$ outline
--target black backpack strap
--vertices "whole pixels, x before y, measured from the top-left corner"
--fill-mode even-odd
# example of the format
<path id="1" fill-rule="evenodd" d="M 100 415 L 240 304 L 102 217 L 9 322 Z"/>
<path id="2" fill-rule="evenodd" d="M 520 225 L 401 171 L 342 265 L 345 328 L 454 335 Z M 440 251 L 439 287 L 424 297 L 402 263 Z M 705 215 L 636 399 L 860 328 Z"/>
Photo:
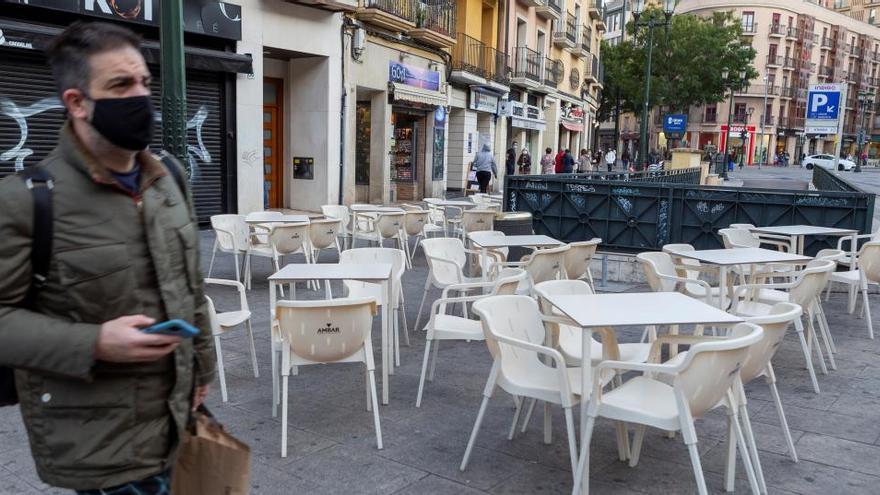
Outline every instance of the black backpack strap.
<path id="1" fill-rule="evenodd" d="M 179 166 L 175 163 L 170 154 L 164 153 L 160 158 L 161 162 L 173 177 L 184 197 L 187 197 L 187 190 L 186 183 L 181 170 Z"/>
<path id="2" fill-rule="evenodd" d="M 53 235 L 53 217 L 52 190 L 54 186 L 52 177 L 43 167 L 31 166 L 26 168 L 19 174 L 24 180 L 27 187 L 31 192 L 33 200 L 33 230 L 31 254 L 32 279 L 26 296 L 22 304 L 25 307 L 29 307 L 33 304 L 37 294 L 45 285 L 51 259 Z"/>

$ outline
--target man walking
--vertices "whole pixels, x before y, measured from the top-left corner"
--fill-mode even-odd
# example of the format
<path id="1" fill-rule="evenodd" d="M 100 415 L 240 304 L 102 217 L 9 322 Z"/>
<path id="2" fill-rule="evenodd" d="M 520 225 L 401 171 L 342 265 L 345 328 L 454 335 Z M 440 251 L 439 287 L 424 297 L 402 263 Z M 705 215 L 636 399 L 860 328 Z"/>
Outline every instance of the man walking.
<path id="1" fill-rule="evenodd" d="M 483 144 L 480 152 L 477 153 L 473 162 L 473 168 L 476 174 L 476 178 L 479 185 L 479 193 L 489 193 L 489 184 L 492 178 L 497 175 L 497 169 L 494 156 L 491 152 L 489 144 Z"/>
<path id="2" fill-rule="evenodd" d="M 617 160 L 616 153 L 613 149 L 609 147 L 606 152 L 604 159 L 607 167 L 607 172 L 611 172 Z"/>
<path id="3" fill-rule="evenodd" d="M 515 173 L 516 159 L 517 141 L 513 141 L 510 148 L 506 151 L 506 160 L 505 167 L 506 175 L 514 175 Z"/>
<path id="4" fill-rule="evenodd" d="M 572 154 L 571 153 L 570 149 L 565 149 L 563 157 L 563 163 L 562 170 L 563 168 L 563 173 L 568 174 L 573 173 L 576 162 Z"/>
<path id="5" fill-rule="evenodd" d="M 186 185 L 174 177 L 182 172 L 176 161 L 167 167 L 147 150 L 155 120 L 150 98 L 150 73 L 140 52 L 140 40 L 133 32 L 113 24 L 76 22 L 50 43 L 48 56 L 60 97 L 68 116 L 54 151 L 37 166 L 53 177 L 51 262 L 46 279 L 32 280 L 31 252 L 34 235 L 34 202 L 25 181 L 15 175 L 0 181 L 0 365 L 15 368 L 16 387 L 38 474 L 48 484 L 87 493 L 169 494 L 169 473 L 180 437 L 192 410 L 203 401 L 216 370 L 199 265 L 199 238 Z M 202 331 L 193 339 L 143 333 L 144 326 L 174 318 L 186 320 Z M 39 289 L 25 300 L 32 283 Z"/>

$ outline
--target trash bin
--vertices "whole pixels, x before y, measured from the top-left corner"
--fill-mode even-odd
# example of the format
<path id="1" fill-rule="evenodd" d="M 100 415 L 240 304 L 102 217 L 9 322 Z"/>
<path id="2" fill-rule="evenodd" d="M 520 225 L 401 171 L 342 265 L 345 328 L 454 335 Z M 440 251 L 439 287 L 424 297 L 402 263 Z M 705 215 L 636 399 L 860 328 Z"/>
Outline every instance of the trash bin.
<path id="1" fill-rule="evenodd" d="M 529 235 L 533 234 L 532 214 L 527 212 L 501 212 L 495 215 L 494 226 L 495 230 L 503 232 L 507 235 Z M 529 254 L 533 250 L 522 247 L 510 247 L 508 257 L 508 261 L 519 261 L 523 255 Z"/>

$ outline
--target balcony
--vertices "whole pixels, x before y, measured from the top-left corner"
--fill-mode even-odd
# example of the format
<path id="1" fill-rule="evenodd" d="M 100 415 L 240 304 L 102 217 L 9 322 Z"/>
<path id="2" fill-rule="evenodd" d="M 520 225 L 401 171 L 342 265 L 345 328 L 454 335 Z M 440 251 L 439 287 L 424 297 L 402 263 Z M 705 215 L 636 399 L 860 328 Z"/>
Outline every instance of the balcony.
<path id="1" fill-rule="evenodd" d="M 768 55 L 766 61 L 766 68 L 777 68 L 782 65 L 783 61 L 783 57 L 778 55 Z"/>
<path id="2" fill-rule="evenodd" d="M 556 22 L 557 31 L 553 32 L 553 41 L 555 46 L 566 49 L 574 49 L 577 45 L 577 26 L 575 16 L 569 13 L 565 17 L 565 22 Z"/>
<path id="3" fill-rule="evenodd" d="M 746 124 L 748 119 L 748 118 L 747 114 L 743 113 L 735 113 L 732 118 L 732 123 L 737 124 Z"/>
<path id="4" fill-rule="evenodd" d="M 299 4 L 331 12 L 353 12 L 357 10 L 358 6 L 358 0 L 287 0 L 288 3 Z"/>
<path id="5" fill-rule="evenodd" d="M 591 50 L 592 30 L 588 25 L 582 25 L 580 32 L 580 43 L 576 45 L 572 52 L 576 56 L 581 57 L 585 57 L 590 54 Z"/>
<path id="6" fill-rule="evenodd" d="M 602 5 L 600 4 L 600 0 L 589 0 L 588 5 L 588 12 L 591 19 L 598 20 L 602 20 L 603 16 L 602 11 Z"/>
<path id="7" fill-rule="evenodd" d="M 742 34 L 745 35 L 755 35 L 757 31 L 757 23 L 751 22 L 753 23 L 741 23 L 742 29 Z"/>
<path id="8" fill-rule="evenodd" d="M 600 85 L 604 83 L 604 67 L 597 57 L 593 54 L 589 54 L 586 65 L 585 78 L 588 83 Z"/>
<path id="9" fill-rule="evenodd" d="M 509 83 L 509 68 L 506 54 L 488 46 L 479 40 L 458 32 L 456 43 L 452 51 L 452 72 L 450 76 L 451 81 L 463 84 L 487 84 L 487 82 L 494 82 L 506 87 Z"/>
<path id="10" fill-rule="evenodd" d="M 801 33 L 801 30 L 795 26 L 788 26 L 786 32 L 786 39 L 790 40 L 794 40 L 798 39 Z"/>
<path id="11" fill-rule="evenodd" d="M 428 5 L 422 4 L 417 12 L 416 23 L 416 28 L 409 31 L 411 37 L 424 43 L 442 49 L 451 48 L 456 42 L 455 34 L 456 16 L 456 4 L 454 0 L 436 0 Z"/>
<path id="12" fill-rule="evenodd" d="M 760 84 L 751 84 L 734 92 L 737 95 L 764 96 L 765 92 L 769 96 L 776 96 L 778 93 L 778 87 L 772 84 L 768 85 Z"/>
<path id="13" fill-rule="evenodd" d="M 791 57 L 783 57 L 783 69 L 786 70 L 794 70 L 795 68 L 795 59 Z"/>
<path id="14" fill-rule="evenodd" d="M 540 5 L 535 7 L 535 13 L 539 16 L 548 19 L 558 21 L 562 18 L 562 11 L 560 5 L 560 0 L 542 0 Z"/>
<path id="15" fill-rule="evenodd" d="M 789 86 L 781 87 L 779 93 L 779 97 L 786 99 L 791 99 L 795 97 L 796 88 Z"/>
<path id="16" fill-rule="evenodd" d="M 769 34 L 768 36 L 772 38 L 778 38 L 784 36 L 787 32 L 787 28 L 785 25 L 777 24 L 771 24 Z"/>
<path id="17" fill-rule="evenodd" d="M 834 77 L 834 66 L 822 65 L 824 66 L 820 66 L 818 76 L 830 79 Z"/>
<path id="18" fill-rule="evenodd" d="M 541 86 L 543 81 L 543 70 L 544 56 L 540 53 L 525 47 L 517 47 L 514 49 L 513 66 L 511 84 L 529 88 L 535 89 Z"/>
<path id="19" fill-rule="evenodd" d="M 880 52 L 875 51 L 871 53 L 871 60 L 876 63 L 880 63 Z"/>
<path id="20" fill-rule="evenodd" d="M 829 37 L 822 37 L 820 46 L 822 50 L 834 50 L 836 46 L 836 39 Z"/>
<path id="21" fill-rule="evenodd" d="M 763 117 L 763 125 L 766 126 L 774 126 L 775 124 L 775 117 L 772 115 L 767 115 Z M 759 116 L 758 124 L 760 125 L 762 123 Z"/>
<path id="22" fill-rule="evenodd" d="M 543 82 L 544 86 L 554 89 L 558 88 L 558 86 L 562 79 L 564 74 L 564 64 L 559 60 L 554 60 L 548 57 L 544 57 L 544 73 Z"/>
<path id="23" fill-rule="evenodd" d="M 356 12 L 356 16 L 358 20 L 396 32 L 408 32 L 416 27 L 416 17 L 418 8 L 418 4 L 413 0 L 362 0 L 361 5 Z"/>

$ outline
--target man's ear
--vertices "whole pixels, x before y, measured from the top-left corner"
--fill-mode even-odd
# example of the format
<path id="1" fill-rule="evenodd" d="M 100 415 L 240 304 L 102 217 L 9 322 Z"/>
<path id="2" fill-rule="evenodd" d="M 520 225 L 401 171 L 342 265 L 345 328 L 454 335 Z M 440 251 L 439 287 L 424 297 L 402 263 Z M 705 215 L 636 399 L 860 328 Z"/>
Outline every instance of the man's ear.
<path id="1" fill-rule="evenodd" d="M 67 111 L 70 117 L 88 120 L 90 112 L 90 109 L 85 96 L 81 90 L 72 88 L 64 91 L 61 96 L 61 100 Z"/>

